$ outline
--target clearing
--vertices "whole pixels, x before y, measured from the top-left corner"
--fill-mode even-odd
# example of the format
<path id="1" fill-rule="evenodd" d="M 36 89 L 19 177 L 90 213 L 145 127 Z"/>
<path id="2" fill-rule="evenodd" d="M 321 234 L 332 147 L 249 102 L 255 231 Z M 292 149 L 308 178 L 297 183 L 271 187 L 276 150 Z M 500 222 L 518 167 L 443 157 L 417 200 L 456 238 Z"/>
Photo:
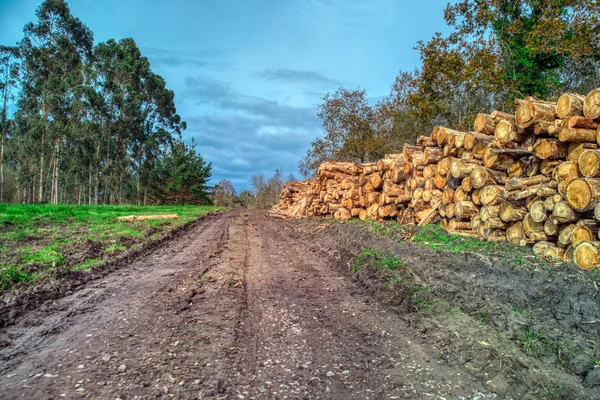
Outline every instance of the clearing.
<path id="1" fill-rule="evenodd" d="M 71 279 L 82 283 L 54 301 L 39 303 L 25 296 L 21 301 L 36 303 L 7 319 L 4 313 L 0 338 L 0 389 L 4 398 L 79 398 L 284 399 L 600 399 L 600 354 L 597 342 L 600 321 L 599 274 L 584 272 L 569 264 L 552 265 L 538 261 L 527 251 L 447 236 L 436 227 L 416 230 L 392 224 L 343 223 L 330 220 L 278 220 L 260 211 L 234 210 L 209 214 L 179 230 L 173 237 L 134 257 L 110 265 L 110 273 L 96 274 L 95 279 L 82 279 L 93 272 L 81 271 L 61 277 L 63 286 Z"/>

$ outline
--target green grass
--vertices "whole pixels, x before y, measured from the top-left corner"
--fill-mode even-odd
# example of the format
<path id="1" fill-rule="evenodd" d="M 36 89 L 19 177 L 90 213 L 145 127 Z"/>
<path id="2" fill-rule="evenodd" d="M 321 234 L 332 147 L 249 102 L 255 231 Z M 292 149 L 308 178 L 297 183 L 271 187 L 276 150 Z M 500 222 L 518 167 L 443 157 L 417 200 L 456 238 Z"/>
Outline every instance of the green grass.
<path id="1" fill-rule="evenodd" d="M 373 249 L 367 248 L 360 253 L 356 258 L 352 268 L 352 272 L 359 272 L 370 260 L 374 261 L 374 264 L 377 271 L 386 270 L 396 270 L 405 265 L 405 261 L 396 257 L 390 253 L 385 254 Z"/>
<path id="2" fill-rule="evenodd" d="M 547 352 L 547 346 L 546 339 L 544 335 L 544 330 L 535 328 L 533 325 L 529 325 L 520 336 L 516 340 L 522 347 L 524 351 L 527 355 L 534 356 L 541 356 Z"/>
<path id="3" fill-rule="evenodd" d="M 115 243 L 105 248 L 105 253 L 110 254 L 116 253 L 127 250 L 127 247 L 124 245 L 120 243 Z"/>
<path id="4" fill-rule="evenodd" d="M 19 283 L 36 281 L 45 278 L 59 267 L 62 271 L 70 269 L 77 270 L 86 269 L 102 261 L 102 253 L 108 256 L 141 246 L 144 241 L 158 238 L 162 233 L 191 221 L 219 207 L 195 206 L 88 206 L 66 205 L 14 205 L 0 204 L 0 290 L 6 290 Z M 131 215 L 152 215 L 155 214 L 178 214 L 178 220 L 158 220 L 127 222 L 117 222 L 117 217 Z M 97 247 L 100 253 L 86 256 L 87 249 Z"/>

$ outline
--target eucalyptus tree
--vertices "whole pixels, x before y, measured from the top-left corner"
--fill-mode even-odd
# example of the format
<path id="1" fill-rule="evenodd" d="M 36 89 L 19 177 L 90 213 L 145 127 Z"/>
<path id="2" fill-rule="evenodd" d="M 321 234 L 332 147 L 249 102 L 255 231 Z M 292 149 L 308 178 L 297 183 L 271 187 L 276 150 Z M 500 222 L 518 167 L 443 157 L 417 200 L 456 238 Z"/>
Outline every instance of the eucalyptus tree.
<path id="1" fill-rule="evenodd" d="M 5 183 L 5 147 L 9 132 L 9 127 L 11 122 L 9 118 L 9 104 L 14 98 L 15 90 L 18 84 L 19 62 L 18 47 L 0 46 L 0 99 L 1 103 L 0 118 L 0 203 L 5 201 L 4 197 Z"/>
<path id="2" fill-rule="evenodd" d="M 38 155 L 38 177 L 37 200 L 41 202 L 46 199 L 46 169 L 52 167 L 52 186 L 56 191 L 59 151 L 73 122 L 72 115 L 74 104 L 81 95 L 79 89 L 83 82 L 83 64 L 90 55 L 93 44 L 93 33 L 77 18 L 71 15 L 69 7 L 64 0 L 45 0 L 36 11 L 37 21 L 27 24 L 24 29 L 25 38 L 18 44 L 22 59 L 22 84 L 18 112 L 24 114 L 29 123 L 21 128 L 19 133 L 37 139 L 30 143 L 33 148 L 29 149 Z M 50 162 L 46 159 L 50 152 Z"/>

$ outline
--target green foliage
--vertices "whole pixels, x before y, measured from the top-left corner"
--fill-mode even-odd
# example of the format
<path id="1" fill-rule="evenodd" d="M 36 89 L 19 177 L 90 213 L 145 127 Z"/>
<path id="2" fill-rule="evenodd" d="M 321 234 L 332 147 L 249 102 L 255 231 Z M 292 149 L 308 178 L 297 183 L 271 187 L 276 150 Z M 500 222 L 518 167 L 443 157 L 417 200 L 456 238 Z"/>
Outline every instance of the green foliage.
<path id="1" fill-rule="evenodd" d="M 89 259 L 84 262 L 73 267 L 72 270 L 80 271 L 83 270 L 89 269 L 96 265 L 100 264 L 102 261 L 102 259 L 92 258 L 94 259 Z"/>
<path id="2" fill-rule="evenodd" d="M 5 290 L 14 284 L 24 282 L 30 281 L 30 275 L 17 266 L 11 265 L 0 264 L 0 290 Z"/>
<path id="3" fill-rule="evenodd" d="M 323 102 L 319 107 L 318 116 L 322 119 L 325 136 L 312 142 L 311 146 L 306 155 L 299 163 L 299 170 L 305 178 L 314 174 L 321 163 L 328 160 L 363 162 L 376 160 L 382 157 L 389 149 L 390 131 L 391 126 L 388 116 L 389 110 L 382 104 L 374 107 L 369 104 L 365 90 L 348 90 L 340 87 L 335 93 L 325 95 Z"/>

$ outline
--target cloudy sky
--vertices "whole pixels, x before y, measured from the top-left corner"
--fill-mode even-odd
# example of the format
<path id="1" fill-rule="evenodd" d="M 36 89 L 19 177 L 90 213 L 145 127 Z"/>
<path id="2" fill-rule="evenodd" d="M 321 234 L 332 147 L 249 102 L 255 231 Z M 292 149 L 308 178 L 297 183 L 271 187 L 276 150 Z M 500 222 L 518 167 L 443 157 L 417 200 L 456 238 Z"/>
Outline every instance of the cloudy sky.
<path id="1" fill-rule="evenodd" d="M 213 184 L 224 178 L 231 180 L 238 191 L 249 187 L 250 176 L 261 173 L 268 177 L 277 169 L 297 175 L 297 165 L 314 139 L 322 133 L 321 123 L 315 113 L 323 95 L 340 87 L 365 89 L 373 101 L 389 93 L 389 87 L 400 70 L 412 70 L 419 64 L 418 52 L 413 49 L 418 40 L 427 40 L 437 31 L 446 32 L 442 11 L 447 0 L 410 1 L 404 0 L 88 0 L 70 0 L 71 11 L 93 30 L 96 42 L 132 37 L 150 60 L 153 70 L 166 78 L 169 87 L 175 91 L 178 111 L 187 122 L 186 139 L 195 138 L 202 156 L 213 164 Z M 23 26 L 35 18 L 35 10 L 42 0 L 0 0 L 0 44 L 12 44 L 21 39 Z"/>

